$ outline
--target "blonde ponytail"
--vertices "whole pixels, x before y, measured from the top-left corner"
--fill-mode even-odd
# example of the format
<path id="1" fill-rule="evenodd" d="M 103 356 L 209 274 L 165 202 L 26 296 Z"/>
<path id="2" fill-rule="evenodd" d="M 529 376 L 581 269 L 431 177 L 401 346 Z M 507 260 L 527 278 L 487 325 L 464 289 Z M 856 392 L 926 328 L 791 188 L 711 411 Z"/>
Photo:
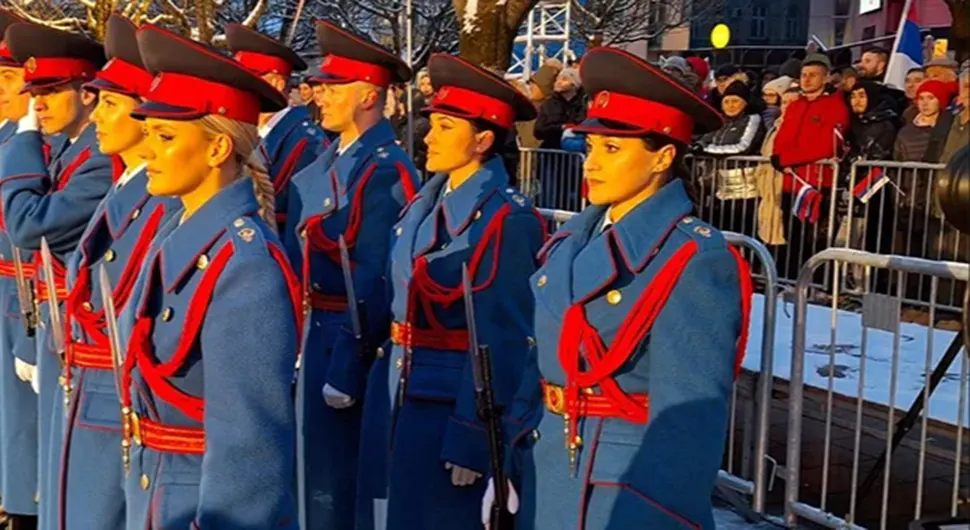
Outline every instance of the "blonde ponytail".
<path id="1" fill-rule="evenodd" d="M 257 126 L 216 115 L 208 115 L 199 120 L 201 125 L 206 132 L 213 136 L 220 134 L 228 135 L 232 139 L 237 162 L 243 169 L 240 174 L 247 173 L 252 180 L 256 198 L 260 206 L 259 215 L 272 229 L 276 230 L 275 209 L 275 194 L 272 182 L 266 170 L 256 155 L 256 149 L 259 139 Z"/>

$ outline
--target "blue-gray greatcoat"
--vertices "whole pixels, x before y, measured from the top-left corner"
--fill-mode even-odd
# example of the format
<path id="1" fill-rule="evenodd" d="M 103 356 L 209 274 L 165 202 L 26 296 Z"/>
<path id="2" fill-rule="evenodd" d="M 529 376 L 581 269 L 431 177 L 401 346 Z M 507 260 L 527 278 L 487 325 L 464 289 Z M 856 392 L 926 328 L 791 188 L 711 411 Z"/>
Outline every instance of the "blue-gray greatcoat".
<path id="1" fill-rule="evenodd" d="M 172 199 L 152 197 L 147 191 L 148 176 L 144 169 L 138 171 L 128 180 L 114 185 L 96 210 L 68 264 L 68 296 L 65 313 L 72 331 L 66 358 L 69 367 L 72 396 L 66 419 L 63 450 L 58 461 L 62 477 L 59 500 L 66 530 L 77 529 L 123 530 L 125 526 L 124 481 L 121 450 L 121 419 L 119 399 L 105 324 L 100 285 L 100 268 L 104 266 L 110 278 L 116 312 L 126 309 L 137 277 L 152 242 L 164 220 L 180 210 L 180 203 Z M 56 402 L 64 399 L 63 387 L 59 387 Z"/>
<path id="2" fill-rule="evenodd" d="M 691 216 L 692 204 L 681 181 L 675 180 L 604 230 L 605 207 L 589 207 L 563 226 L 543 249 L 544 265 L 530 278 L 535 301 L 537 370 L 518 395 L 506 426 L 515 450 L 515 479 L 523 501 L 517 528 L 528 530 L 562 529 L 623 530 L 634 527 L 656 529 L 713 529 L 711 495 L 724 450 L 729 399 L 746 328 L 746 307 L 742 301 L 751 294 L 747 267 L 716 229 Z M 565 429 L 570 425 L 563 414 L 578 418 L 574 435 L 580 437 L 572 473 Z M 586 409 L 569 408 L 571 384 Z M 627 323 L 627 318 L 652 316 L 654 322 Z M 613 412 L 587 416 L 594 402 L 601 412 L 604 407 Z"/>
<path id="3" fill-rule="evenodd" d="M 110 187 L 117 172 L 118 162 L 98 151 L 94 125 L 88 125 L 74 141 L 62 141 L 48 154 L 41 133 L 36 131 L 20 132 L 8 141 L 7 149 L 17 153 L 17 157 L 4 157 L 0 162 L 0 179 L 2 183 L 2 203 L 6 229 L 12 243 L 25 251 L 39 251 L 41 238 L 46 238 L 55 260 L 55 274 L 58 284 L 63 285 L 66 261 L 74 250 L 89 220 Z M 54 403 L 62 363 L 51 347 L 49 305 L 43 300 L 40 305 L 42 327 L 36 331 L 36 351 L 31 354 L 24 349 L 24 361 L 37 366 L 37 376 L 40 380 L 40 394 L 38 400 L 38 459 L 40 511 L 39 527 L 44 530 L 52 530 L 58 526 L 58 494 L 61 477 L 58 468 L 63 434 L 64 402 Z M 35 255 L 34 261 L 38 270 L 35 285 L 43 284 L 39 255 Z"/>
<path id="4" fill-rule="evenodd" d="M 131 300 L 121 317 L 122 341 L 126 345 L 125 382 L 131 408 L 139 418 L 130 456 L 130 468 L 124 484 L 128 529 L 180 529 L 293 530 L 298 529 L 293 491 L 295 429 L 292 390 L 300 323 L 298 283 L 276 234 L 261 218 L 251 179 L 242 178 L 217 193 L 183 222 L 180 214 L 168 220 L 159 231 L 135 285 Z"/>
<path id="5" fill-rule="evenodd" d="M 302 529 L 352 530 L 354 526 L 361 410 L 372 353 L 361 354 L 351 329 L 337 241 L 344 235 L 353 267 L 352 275 L 357 299 L 364 302 L 369 343 L 376 347 L 387 338 L 390 303 L 386 295 L 385 277 L 391 236 L 390 231 L 408 197 L 417 187 L 416 171 L 403 149 L 396 144 L 394 132 L 388 120 L 381 120 L 338 155 L 338 141 L 292 180 L 288 215 L 293 221 L 287 244 L 291 261 L 301 273 L 309 313 L 305 326 L 297 388 L 298 440 L 298 482 Z M 350 408 L 336 409 L 326 405 L 321 390 L 328 384 L 357 401 Z"/>
<path id="6" fill-rule="evenodd" d="M 507 406 L 512 400 L 533 344 L 533 303 L 527 281 L 538 265 L 536 256 L 545 239 L 545 224 L 531 203 L 511 186 L 501 158 L 494 157 L 460 186 L 446 193 L 447 174 L 434 176 L 407 207 L 394 232 L 390 277 L 393 287 L 393 316 L 395 323 L 387 379 L 391 408 L 380 402 L 366 404 L 368 422 L 385 422 L 389 427 L 387 530 L 461 529 L 479 528 L 479 507 L 490 465 L 486 432 L 477 414 L 468 343 L 466 314 L 461 283 L 462 265 L 467 263 L 472 284 L 478 342 L 491 348 L 493 385 L 497 406 Z M 462 487 L 453 485 L 447 462 L 482 474 L 474 484 Z"/>

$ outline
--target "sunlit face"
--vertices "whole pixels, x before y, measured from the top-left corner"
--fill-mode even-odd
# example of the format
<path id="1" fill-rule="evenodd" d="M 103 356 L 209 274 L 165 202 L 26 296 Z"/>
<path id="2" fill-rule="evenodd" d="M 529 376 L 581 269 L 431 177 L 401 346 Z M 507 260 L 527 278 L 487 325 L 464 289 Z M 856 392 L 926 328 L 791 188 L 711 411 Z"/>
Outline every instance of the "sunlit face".
<path id="1" fill-rule="evenodd" d="M 433 112 L 430 117 L 430 129 L 424 140 L 428 148 L 426 170 L 432 173 L 449 173 L 467 166 L 483 158 L 494 142 L 494 133 L 487 131 L 476 132 L 472 123 L 468 120 Z"/>
<path id="2" fill-rule="evenodd" d="M 425 75 L 420 78 L 418 82 L 418 87 L 421 94 L 428 98 L 429 98 L 433 95 L 434 91 L 430 76 Z"/>
<path id="3" fill-rule="evenodd" d="M 943 66 L 930 66 L 926 68 L 926 78 L 929 79 L 941 80 L 947 82 L 952 82 L 957 80 L 957 75 L 954 68 Z"/>
<path id="4" fill-rule="evenodd" d="M 745 109 L 747 102 L 741 97 L 734 95 L 727 95 L 722 100 L 722 110 L 727 117 L 733 118 L 741 114 Z"/>
<path id="5" fill-rule="evenodd" d="M 917 105 L 920 114 L 924 116 L 933 116 L 939 113 L 940 109 L 940 102 L 934 95 L 928 92 L 921 92 L 917 98 Z"/>
<path id="6" fill-rule="evenodd" d="M 764 91 L 762 94 L 762 98 L 767 106 L 776 106 L 780 104 L 780 96 L 776 92 L 770 91 Z"/>
<path id="7" fill-rule="evenodd" d="M 31 91 L 34 101 L 34 107 L 41 129 L 44 134 L 50 135 L 59 133 L 78 122 L 84 112 L 85 102 L 93 102 L 94 94 L 84 93 L 68 84 L 55 87 L 39 89 Z"/>
<path id="8" fill-rule="evenodd" d="M 197 121 L 179 121 L 149 118 L 144 121 L 145 140 L 139 148 L 139 154 L 147 164 L 147 173 L 149 180 L 147 187 L 148 192 L 155 196 L 183 196 L 192 193 L 216 170 L 225 162 L 226 141 L 231 153 L 231 139 L 224 135 L 211 138 Z"/>
<path id="9" fill-rule="evenodd" d="M 650 151 L 642 139 L 592 135 L 587 135 L 587 154 L 584 166 L 584 174 L 588 187 L 588 201 L 595 205 L 608 205 L 620 203 L 630 200 L 650 186 L 659 186 L 663 176 L 672 164 L 676 154 L 676 147 L 668 145 L 656 151 Z"/>
<path id="10" fill-rule="evenodd" d="M 0 67 L 0 118 L 12 120 L 19 120 L 28 113 L 29 105 L 30 95 L 26 93 L 21 93 L 24 86 L 24 70 L 21 68 L 9 67 Z"/>
<path id="11" fill-rule="evenodd" d="M 311 86 L 307 83 L 300 83 L 298 88 L 301 101 L 306 104 L 310 102 L 313 97 L 313 90 Z"/>
<path id="12" fill-rule="evenodd" d="M 905 82 L 905 92 L 906 96 L 910 101 L 915 100 L 916 95 L 916 91 L 919 86 L 925 79 L 925 75 L 922 71 L 916 70 L 906 75 Z"/>
<path id="13" fill-rule="evenodd" d="M 825 82 L 827 78 L 828 72 L 824 66 L 815 64 L 811 64 L 802 67 L 800 78 L 800 86 L 803 92 L 807 94 L 813 94 L 821 91 L 824 87 Z"/>
<path id="14" fill-rule="evenodd" d="M 138 145 L 144 137 L 144 124 L 129 115 L 139 103 L 135 98 L 103 90 L 98 93 L 98 103 L 91 115 L 91 121 L 95 125 L 99 147 L 102 152 L 109 155 L 119 154 L 129 150 Z"/>
<path id="15" fill-rule="evenodd" d="M 783 114 L 792 103 L 796 101 L 800 98 L 800 94 L 796 92 L 787 92 L 782 95 L 782 99 L 781 108 Z"/>
<path id="16" fill-rule="evenodd" d="M 354 82 L 343 84 L 324 84 L 322 123 L 323 128 L 339 133 L 351 128 L 355 122 L 355 118 L 361 109 L 371 108 L 375 105 L 384 106 L 386 100 L 381 99 L 379 90 L 374 86 L 361 82 Z"/>
<path id="17" fill-rule="evenodd" d="M 850 93 L 850 104 L 853 112 L 857 114 L 863 114 L 868 109 L 868 97 L 865 90 L 859 89 L 861 90 L 855 90 Z"/>

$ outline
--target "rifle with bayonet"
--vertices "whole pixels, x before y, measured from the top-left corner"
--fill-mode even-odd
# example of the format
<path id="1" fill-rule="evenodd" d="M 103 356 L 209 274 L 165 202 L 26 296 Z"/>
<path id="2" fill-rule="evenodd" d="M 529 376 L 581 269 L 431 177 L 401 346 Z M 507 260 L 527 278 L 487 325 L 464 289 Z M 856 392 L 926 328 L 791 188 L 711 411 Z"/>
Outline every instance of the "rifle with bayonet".
<path id="1" fill-rule="evenodd" d="M 358 345 L 358 354 L 362 359 L 367 359 L 371 352 L 368 342 L 368 334 L 365 328 L 367 315 L 366 301 L 357 299 L 352 276 L 352 271 L 348 247 L 342 234 L 338 241 L 339 246 L 340 258 L 351 323 L 352 332 Z"/>
<path id="2" fill-rule="evenodd" d="M 46 238 L 42 237 L 41 242 L 41 257 L 45 283 L 47 287 L 49 311 L 51 328 L 50 332 L 56 357 L 63 369 L 66 365 L 66 348 L 65 331 L 57 295 L 56 282 L 53 267 L 53 257 Z M 70 405 L 72 390 L 70 384 L 63 384 L 65 407 Z"/>
<path id="3" fill-rule="evenodd" d="M 489 346 L 478 344 L 473 298 L 473 290 L 467 264 L 462 264 L 462 282 L 469 342 L 469 352 L 476 398 L 477 415 L 484 424 L 488 439 L 491 474 L 495 490 L 488 530 L 512 530 L 514 526 L 514 515 L 508 511 L 508 483 L 504 466 L 504 440 L 502 434 L 502 407 L 496 403 L 492 382 L 492 373 Z"/>
<path id="4" fill-rule="evenodd" d="M 19 304 L 24 327 L 27 337 L 31 338 L 35 337 L 38 320 L 38 306 L 36 298 L 34 294 L 32 281 L 27 279 L 24 270 L 23 260 L 19 248 L 13 247 L 12 252 L 15 271 L 15 278 Z"/>
<path id="5" fill-rule="evenodd" d="M 113 291 L 110 278 L 103 263 L 99 268 L 99 283 L 105 322 L 112 362 L 116 390 L 121 407 L 123 434 L 121 445 L 122 449 L 122 459 L 126 477 L 130 469 L 130 454 L 132 433 L 131 428 L 131 419 L 132 412 L 130 407 L 126 405 L 125 394 L 127 390 L 123 382 L 124 358 L 122 353 L 120 337 L 118 330 L 116 311 L 113 300 Z"/>

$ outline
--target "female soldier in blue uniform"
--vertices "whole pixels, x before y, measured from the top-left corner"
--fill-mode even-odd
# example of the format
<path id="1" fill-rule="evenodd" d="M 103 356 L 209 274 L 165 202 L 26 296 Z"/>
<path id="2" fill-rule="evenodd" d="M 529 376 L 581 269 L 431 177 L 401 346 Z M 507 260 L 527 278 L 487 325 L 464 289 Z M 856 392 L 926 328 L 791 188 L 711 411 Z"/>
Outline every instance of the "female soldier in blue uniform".
<path id="1" fill-rule="evenodd" d="M 675 177 L 692 134 L 719 128 L 718 113 L 666 75 L 640 59 L 619 50 L 600 48 L 589 51 L 582 64 L 583 82 L 593 101 L 587 120 L 577 129 L 589 135 L 585 172 L 591 206 L 564 225 L 543 248 L 544 265 L 530 278 L 534 295 L 539 382 L 533 380 L 521 397 L 542 407 L 509 420 L 517 449 L 532 450 L 519 469 L 522 504 L 518 528 L 535 529 L 567 528 L 580 530 L 714 528 L 710 498 L 722 457 L 730 392 L 746 340 L 750 277 L 745 262 L 716 230 L 692 216 L 693 205 L 682 181 Z"/>
<path id="2" fill-rule="evenodd" d="M 37 506 L 33 498 L 36 493 L 37 437 L 37 397 L 30 387 L 30 382 L 21 380 L 15 372 L 14 349 L 34 350 L 34 341 L 27 333 L 21 314 L 12 245 L 0 219 L 0 316 L 0 497 L 13 526 L 24 524 L 24 520 L 36 514 Z M 24 68 L 11 54 L 3 35 L 7 27 L 22 20 L 5 10 L 0 8 L 0 117 L 3 121 L 0 127 L 0 157 L 16 155 L 2 148 L 16 132 L 19 120 L 27 115 L 30 95 L 22 91 L 24 84 Z M 32 276 L 32 263 L 23 263 L 25 276 Z M 22 259 L 26 261 L 30 256 L 22 252 Z"/>
<path id="3" fill-rule="evenodd" d="M 326 140 L 322 130 L 314 123 L 306 106 L 288 107 L 276 113 L 267 113 L 260 116 L 259 133 L 261 140 L 258 153 L 272 180 L 276 201 L 276 219 L 279 234 L 285 234 L 286 210 L 291 179 L 318 156 L 325 148 Z M 255 30 L 239 24 L 226 25 L 227 46 L 235 55 L 235 59 L 285 95 L 292 72 L 306 70 L 307 65 L 294 51 L 278 41 Z"/>
<path id="4" fill-rule="evenodd" d="M 64 444 L 60 460 L 60 494 L 57 500 L 64 530 L 85 529 L 123 530 L 125 524 L 124 479 L 120 465 L 122 432 L 112 359 L 101 300 L 99 269 L 104 265 L 113 286 L 114 304 L 119 312 L 126 307 L 143 260 L 164 218 L 178 210 L 178 203 L 171 199 L 149 196 L 146 187 L 148 178 L 139 151 L 144 136 L 142 123 L 129 115 L 148 92 L 153 76 L 144 68 L 135 37 L 136 28 L 123 16 L 115 14 L 107 20 L 105 46 L 109 62 L 85 88 L 98 93 L 99 101 L 90 119 L 97 128 L 100 152 L 120 157 L 126 168 L 95 212 L 68 264 L 69 293 L 65 306 L 68 337 L 62 388 L 72 388 L 65 425 Z"/>
<path id="5" fill-rule="evenodd" d="M 149 25 L 137 31 L 139 50 L 147 69 L 156 75 L 145 100 L 132 115 L 145 120 L 146 137 L 142 156 L 147 164 L 148 192 L 155 196 L 177 196 L 184 210 L 163 226 L 150 249 L 122 321 L 126 357 L 120 374 L 126 439 L 132 443 L 125 484 L 127 528 L 296 529 L 296 512 L 293 495 L 295 428 L 292 386 L 300 321 L 298 284 L 272 225 L 274 199 L 265 170 L 249 161 L 258 140 L 256 126 L 260 114 L 280 110 L 286 103 L 281 93 L 238 63 L 202 45 Z"/>
<path id="6" fill-rule="evenodd" d="M 83 83 L 92 80 L 105 61 L 103 49 L 98 43 L 81 36 L 30 23 L 16 23 L 7 28 L 6 40 L 14 57 L 25 66 L 25 88 L 32 96 L 31 112 L 18 124 L 18 132 L 9 142 L 8 148 L 18 156 L 0 159 L 0 175 L 4 218 L 7 232 L 13 244 L 24 250 L 37 251 L 46 237 L 52 251 L 57 300 L 62 301 L 67 293 L 64 286 L 67 258 L 74 250 L 85 227 L 117 175 L 120 164 L 97 149 L 95 128 L 88 121 L 96 98 L 80 88 Z M 54 402 L 60 373 L 61 353 L 52 351 L 48 301 L 51 297 L 42 274 L 34 277 L 43 325 L 38 329 L 34 356 L 19 362 L 37 366 L 35 388 L 40 393 L 38 401 L 40 529 L 56 528 L 59 479 L 57 463 L 60 457 L 60 430 L 64 417 L 64 402 Z M 66 139 L 53 150 L 46 146 L 42 133 L 46 135 L 62 134 Z M 40 270 L 40 259 L 35 255 L 36 270 Z"/>
<path id="7" fill-rule="evenodd" d="M 467 263 L 473 288 L 478 340 L 493 351 L 494 389 L 499 406 L 510 403 L 533 342 L 532 320 L 533 300 L 526 284 L 538 265 L 535 257 L 545 238 L 545 224 L 531 203 L 509 184 L 509 178 L 498 152 L 516 122 L 534 119 L 536 111 L 527 98 L 498 76 L 453 56 L 435 55 L 428 64 L 436 93 L 425 113 L 430 114 L 431 130 L 424 140 L 428 146 L 427 170 L 436 174 L 409 203 L 395 229 L 389 276 L 393 288 L 391 357 L 388 381 L 393 410 L 390 419 L 388 474 L 388 530 L 465 529 L 475 526 L 489 462 L 486 433 L 476 413 L 475 396 L 469 360 L 469 336 L 463 300 L 462 265 Z M 375 421 L 390 413 L 385 403 L 365 404 Z"/>

